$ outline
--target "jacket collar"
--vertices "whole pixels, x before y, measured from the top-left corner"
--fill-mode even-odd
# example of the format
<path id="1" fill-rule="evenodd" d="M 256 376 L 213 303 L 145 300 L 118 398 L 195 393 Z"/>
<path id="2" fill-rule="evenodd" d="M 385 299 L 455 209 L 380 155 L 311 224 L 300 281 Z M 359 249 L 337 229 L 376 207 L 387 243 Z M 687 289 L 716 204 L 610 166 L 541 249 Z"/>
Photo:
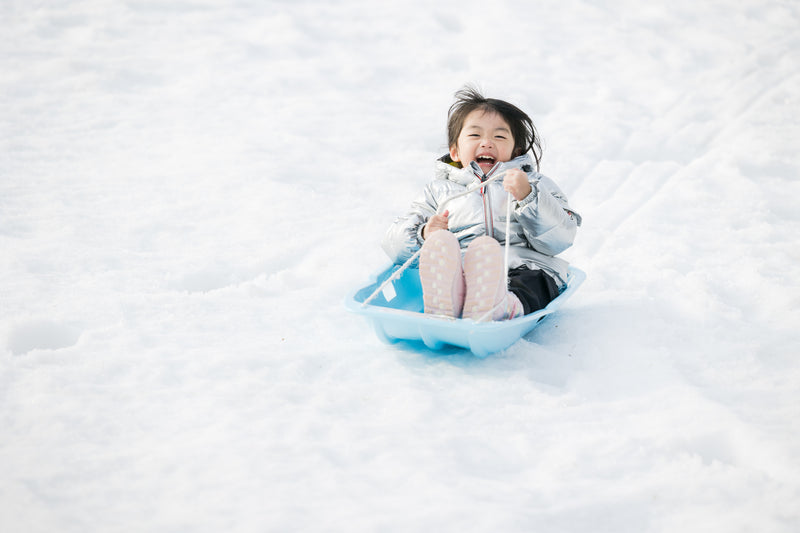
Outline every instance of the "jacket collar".
<path id="1" fill-rule="evenodd" d="M 437 160 L 435 170 L 435 179 L 443 179 L 452 181 L 466 186 L 480 179 L 480 168 L 477 173 L 469 168 L 462 168 L 459 163 L 454 163 L 448 153 Z M 497 163 L 490 173 L 490 176 L 503 171 L 514 168 L 519 168 L 531 175 L 535 170 L 535 166 L 530 155 L 528 153 L 506 162 Z"/>

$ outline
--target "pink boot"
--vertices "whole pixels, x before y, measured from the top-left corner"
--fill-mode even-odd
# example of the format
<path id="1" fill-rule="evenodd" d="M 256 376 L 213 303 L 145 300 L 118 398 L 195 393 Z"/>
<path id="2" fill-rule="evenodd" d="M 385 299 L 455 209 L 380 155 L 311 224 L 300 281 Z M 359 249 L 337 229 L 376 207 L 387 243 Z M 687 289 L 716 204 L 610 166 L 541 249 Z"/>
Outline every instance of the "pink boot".
<path id="1" fill-rule="evenodd" d="M 454 234 L 446 230 L 440 230 L 434 232 L 426 239 L 421 251 L 419 263 L 419 271 L 423 292 L 424 312 L 439 315 L 456 318 L 461 316 L 464 300 L 465 289 L 460 244 Z"/>
<path id="2" fill-rule="evenodd" d="M 475 321 L 501 320 L 515 318 L 523 315 L 524 311 L 523 307 L 516 295 L 507 291 L 502 247 L 494 238 L 483 236 L 477 238 L 471 242 L 464 257 L 464 274 L 466 286 L 466 294 L 463 311 L 463 318 L 469 318 Z"/>

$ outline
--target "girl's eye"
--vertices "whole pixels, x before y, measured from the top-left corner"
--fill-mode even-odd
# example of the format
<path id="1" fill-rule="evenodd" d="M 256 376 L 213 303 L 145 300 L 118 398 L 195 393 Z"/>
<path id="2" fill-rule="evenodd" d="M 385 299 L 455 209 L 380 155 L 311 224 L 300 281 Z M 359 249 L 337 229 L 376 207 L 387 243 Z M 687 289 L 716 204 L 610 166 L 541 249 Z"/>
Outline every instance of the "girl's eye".
<path id="1" fill-rule="evenodd" d="M 500 135 L 495 136 L 496 140 L 497 139 L 505 140 L 506 138 L 507 137 Z"/>

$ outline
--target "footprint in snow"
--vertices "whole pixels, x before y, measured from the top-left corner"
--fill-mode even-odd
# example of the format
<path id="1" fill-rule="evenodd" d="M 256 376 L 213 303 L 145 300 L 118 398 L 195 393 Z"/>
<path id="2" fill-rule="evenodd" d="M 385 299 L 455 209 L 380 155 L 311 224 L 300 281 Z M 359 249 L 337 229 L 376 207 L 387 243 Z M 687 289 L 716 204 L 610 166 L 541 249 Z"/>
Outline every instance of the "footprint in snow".
<path id="1" fill-rule="evenodd" d="M 70 347 L 76 344 L 81 334 L 80 330 L 70 325 L 49 320 L 36 320 L 21 324 L 12 329 L 8 338 L 8 347 L 13 355 L 21 355 L 37 349 L 52 350 Z"/>

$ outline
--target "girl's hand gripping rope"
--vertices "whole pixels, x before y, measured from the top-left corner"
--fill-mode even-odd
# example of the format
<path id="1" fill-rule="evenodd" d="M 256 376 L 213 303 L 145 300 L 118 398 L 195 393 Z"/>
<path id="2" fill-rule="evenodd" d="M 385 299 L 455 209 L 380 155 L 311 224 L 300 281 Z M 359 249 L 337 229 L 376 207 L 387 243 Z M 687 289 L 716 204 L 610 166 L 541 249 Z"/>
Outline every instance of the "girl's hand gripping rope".
<path id="1" fill-rule="evenodd" d="M 506 171 L 503 181 L 504 190 L 510 193 L 518 202 L 523 200 L 531 193 L 532 189 L 527 177 L 526 173 L 519 169 L 515 168 Z"/>
<path id="2" fill-rule="evenodd" d="M 443 213 L 432 216 L 425 225 L 422 232 L 423 239 L 427 239 L 433 232 L 444 229 L 445 230 L 449 229 L 448 222 L 449 210 L 445 210 Z"/>

